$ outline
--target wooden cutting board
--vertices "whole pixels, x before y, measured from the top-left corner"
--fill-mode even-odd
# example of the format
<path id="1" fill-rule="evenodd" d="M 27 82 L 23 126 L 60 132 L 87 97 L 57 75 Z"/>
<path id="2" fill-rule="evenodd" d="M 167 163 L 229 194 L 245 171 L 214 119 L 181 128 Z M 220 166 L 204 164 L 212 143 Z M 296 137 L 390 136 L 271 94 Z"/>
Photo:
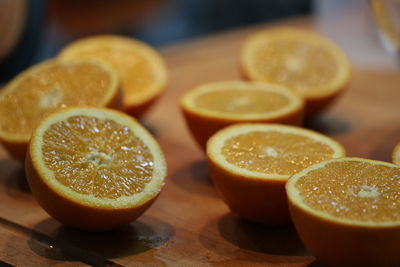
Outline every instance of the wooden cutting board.
<path id="1" fill-rule="evenodd" d="M 122 229 L 107 233 L 87 233 L 68 228 L 49 217 L 37 204 L 31 195 L 24 176 L 23 166 L 8 157 L 4 150 L 0 148 L 0 260 L 4 263 L 20 266 L 52 265 L 69 266 L 89 265 L 102 266 L 256 266 L 260 265 L 299 266 L 321 266 L 305 249 L 292 226 L 269 228 L 245 221 L 230 212 L 218 195 L 210 179 L 204 154 L 196 147 L 188 132 L 178 107 L 178 100 L 184 91 L 204 82 L 231 79 L 240 79 L 238 68 L 238 56 L 243 39 L 252 32 L 268 26 L 260 25 L 216 35 L 161 49 L 168 65 L 170 80 L 167 92 L 142 121 L 159 141 L 168 161 L 168 177 L 165 189 L 154 205 L 137 221 Z M 347 150 L 348 155 L 388 161 L 393 148 L 400 139 L 400 74 L 394 70 L 364 69 L 360 66 L 355 66 L 350 87 L 334 105 L 321 116 L 309 122 L 305 126 L 330 136 L 342 143 Z M 312 28 L 312 24 L 307 18 L 280 23 L 305 28 Z"/>

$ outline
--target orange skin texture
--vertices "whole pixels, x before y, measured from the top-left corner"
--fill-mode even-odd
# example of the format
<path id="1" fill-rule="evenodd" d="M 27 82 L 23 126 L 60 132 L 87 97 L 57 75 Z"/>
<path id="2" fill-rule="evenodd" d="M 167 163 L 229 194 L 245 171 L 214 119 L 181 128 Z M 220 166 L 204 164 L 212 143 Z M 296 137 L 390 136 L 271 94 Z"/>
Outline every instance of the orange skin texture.
<path id="1" fill-rule="evenodd" d="M 40 177 L 36 169 L 28 151 L 25 166 L 26 177 L 30 188 L 36 200 L 45 211 L 55 219 L 66 225 L 83 230 L 94 231 L 102 231 L 114 229 L 125 225 L 135 220 L 147 210 L 155 201 L 159 194 L 155 195 L 151 200 L 139 206 L 122 209 L 111 209 L 87 206 L 55 193 Z"/>
<path id="2" fill-rule="evenodd" d="M 122 110 L 123 108 L 123 90 L 120 88 L 119 88 L 116 95 L 114 96 L 106 106 L 108 108 L 110 108 L 118 110 Z"/>
<path id="3" fill-rule="evenodd" d="M 158 93 L 158 95 L 153 96 L 150 98 L 141 103 L 134 105 L 125 105 L 124 110 L 127 114 L 135 118 L 141 118 L 155 103 L 160 98 L 163 93 L 163 91 L 162 91 Z"/>
<path id="4" fill-rule="evenodd" d="M 328 264 L 332 266 L 400 266 L 400 226 L 392 227 L 376 227 L 372 228 L 366 227 L 335 223 L 300 210 L 300 208 L 289 199 L 289 208 L 292 219 L 296 229 L 301 239 L 309 251 L 320 261 Z"/>
<path id="5" fill-rule="evenodd" d="M 181 108 L 184 118 L 189 129 L 193 137 L 199 146 L 205 152 L 208 139 L 214 134 L 218 131 L 228 126 L 233 124 L 242 122 L 255 123 L 278 123 L 299 126 L 303 123 L 303 108 L 301 108 L 292 113 L 287 115 L 287 116 L 275 118 L 271 118 L 263 120 L 255 120 L 251 121 L 247 120 L 239 121 L 241 120 L 234 120 L 220 119 L 208 117 L 204 117 L 194 113 L 188 110 Z"/>
<path id="6" fill-rule="evenodd" d="M 209 159 L 209 165 L 211 176 L 215 185 L 232 212 L 236 213 L 248 220 L 269 226 L 282 225 L 291 223 L 285 190 L 286 181 L 278 180 L 272 180 L 249 178 L 233 173 L 221 168 Z"/>
<path id="7" fill-rule="evenodd" d="M 321 113 L 322 112 L 335 102 L 337 98 L 339 98 L 342 93 L 350 86 L 348 85 L 347 85 L 342 88 L 329 95 L 318 97 L 320 98 L 305 98 L 305 108 L 306 112 L 305 113 L 307 118 L 311 118 Z"/>
<path id="8" fill-rule="evenodd" d="M 11 156 L 16 159 L 20 162 L 22 163 L 25 161 L 26 155 L 28 150 L 29 142 L 17 142 L 5 140 L 1 140 L 2 145 L 3 145 Z M 123 93 L 121 89 L 120 89 L 116 92 L 118 92 L 110 101 L 106 106 L 106 107 L 114 109 L 121 110 L 123 107 Z"/>
<path id="9" fill-rule="evenodd" d="M 26 155 L 28 147 L 28 143 L 24 142 L 16 142 L 4 140 L 1 140 L 1 142 L 4 147 L 7 151 L 10 156 L 22 163 L 24 162 Z"/>

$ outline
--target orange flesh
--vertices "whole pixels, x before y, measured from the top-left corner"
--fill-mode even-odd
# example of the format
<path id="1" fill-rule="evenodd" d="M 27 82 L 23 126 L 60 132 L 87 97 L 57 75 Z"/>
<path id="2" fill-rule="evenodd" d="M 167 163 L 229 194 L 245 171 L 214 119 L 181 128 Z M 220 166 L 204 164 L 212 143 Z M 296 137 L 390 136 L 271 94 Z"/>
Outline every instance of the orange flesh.
<path id="1" fill-rule="evenodd" d="M 136 95 L 149 90 L 154 85 L 154 81 L 158 79 L 154 70 L 154 66 L 151 65 L 150 62 L 134 49 L 129 49 L 124 46 L 92 46 L 88 49 L 76 50 L 71 50 L 73 51 L 71 55 L 74 57 L 89 57 L 102 59 L 112 65 L 117 71 L 121 80 L 122 89 L 126 92 L 125 98 L 135 98 Z M 70 57 L 69 52 L 66 56 Z"/>
<path id="2" fill-rule="evenodd" d="M 327 81 L 333 80 L 335 75 L 338 71 L 338 66 L 333 56 L 326 50 L 318 46 L 301 41 L 284 39 L 270 42 L 257 48 L 254 53 L 254 68 L 258 70 L 266 81 L 276 83 L 283 84 L 303 94 L 314 91 L 318 91 L 326 86 Z"/>
<path id="3" fill-rule="evenodd" d="M 115 199 L 122 196 L 130 196 L 143 190 L 146 184 L 152 179 L 153 171 L 153 157 L 149 149 L 130 129 L 111 120 L 85 116 L 74 116 L 50 126 L 44 134 L 43 139 L 42 151 L 45 164 L 54 174 L 56 179 L 62 184 L 79 193 L 90 195 L 101 198 Z"/>
<path id="4" fill-rule="evenodd" d="M 254 132 L 238 135 L 225 141 L 225 143 L 222 149 L 222 153 L 228 162 L 242 168 L 252 171 L 270 174 L 291 175 L 311 165 L 327 159 L 331 159 L 334 151 L 327 145 L 306 137 L 288 133 L 276 132 L 271 131 L 265 132 L 256 131 Z"/>
<path id="5" fill-rule="evenodd" d="M 313 209 L 332 215 L 336 217 L 355 221 L 372 222 L 387 222 L 400 220 L 400 168 L 396 168 L 379 165 L 374 165 L 358 161 L 328 163 L 324 168 L 311 171 L 306 175 L 301 177 L 296 183 L 296 187 L 300 194 L 304 203 Z"/>
<path id="6" fill-rule="evenodd" d="M 80 64 L 58 65 L 52 65 L 44 68 L 32 75 L 26 77 L 18 83 L 17 87 L 15 87 L 0 99 L 0 112 L 1 122 L 0 126 L 3 132 L 16 133 L 23 135 L 30 135 L 33 129 L 45 115 L 56 108 L 71 105 L 98 105 L 99 101 L 108 90 L 111 80 L 109 74 L 95 65 L 88 63 L 78 63 Z"/>
<path id="7" fill-rule="evenodd" d="M 273 92 L 266 92 L 255 90 L 245 89 L 247 90 L 231 90 L 217 91 L 206 93 L 196 96 L 195 101 L 195 105 L 200 108 L 225 113 L 241 114 L 246 113 L 256 113 L 254 114 L 265 113 L 275 111 L 289 104 L 289 99 L 284 95 Z"/>

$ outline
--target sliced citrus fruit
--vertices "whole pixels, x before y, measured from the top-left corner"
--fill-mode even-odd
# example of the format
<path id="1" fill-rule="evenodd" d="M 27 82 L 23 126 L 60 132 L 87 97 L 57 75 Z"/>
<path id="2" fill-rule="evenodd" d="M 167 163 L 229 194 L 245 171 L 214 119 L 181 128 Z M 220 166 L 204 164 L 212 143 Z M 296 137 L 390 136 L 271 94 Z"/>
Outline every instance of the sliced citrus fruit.
<path id="1" fill-rule="evenodd" d="M 127 224 L 142 214 L 153 202 L 159 194 L 164 184 L 164 179 L 166 175 L 166 163 L 162 152 L 154 138 L 133 118 L 123 113 L 109 109 L 75 107 L 60 110 L 45 118 L 34 132 L 31 139 L 26 162 L 26 174 L 29 185 L 34 196 L 42 207 L 54 218 L 67 225 L 86 230 L 107 230 Z"/>
<path id="2" fill-rule="evenodd" d="M 52 111 L 58 108 L 73 105 L 89 105 L 103 107 L 122 108 L 122 100 L 118 77 L 114 70 L 105 63 L 97 60 L 79 59 L 68 61 L 50 60 L 36 65 L 28 69 L 20 74 L 6 85 L 0 92 L 0 139 L 10 154 L 20 160 L 24 160 L 29 140 L 32 132 L 42 118 Z"/>
<path id="3" fill-rule="evenodd" d="M 285 189 L 285 183 L 291 175 L 315 163 L 325 160 L 345 156 L 344 148 L 338 143 L 332 139 L 319 133 L 298 127 L 275 124 L 261 124 L 238 124 L 230 126 L 221 130 L 211 137 L 207 144 L 207 155 L 212 178 L 222 197 L 232 211 L 249 220 L 269 225 L 285 224 L 290 222 Z"/>
<path id="4" fill-rule="evenodd" d="M 275 28 L 256 33 L 249 37 L 246 41 L 242 50 L 240 64 L 242 72 L 245 78 L 256 81 L 270 82 L 285 85 L 306 98 L 306 111 L 307 115 L 313 115 L 328 105 L 349 82 L 350 74 L 350 65 L 343 52 L 335 45 L 323 37 L 309 31 L 289 28 Z"/>
<path id="5" fill-rule="evenodd" d="M 291 177 L 286 186 L 290 212 L 296 228 L 307 249 L 321 261 L 334 266 L 400 266 L 399 246 L 400 242 L 400 167 L 394 164 L 357 158 L 341 158 L 322 162 L 309 167 Z"/>
<path id="6" fill-rule="evenodd" d="M 273 84 L 241 81 L 222 81 L 205 84 L 198 86 L 184 94 L 181 99 L 181 109 L 184 115 L 187 125 L 198 144 L 205 150 L 207 141 L 215 132 L 231 124 L 243 122 L 271 122 L 298 125 L 302 124 L 303 114 L 303 102 L 302 98 L 293 93 L 285 87 Z"/>
<path id="7" fill-rule="evenodd" d="M 60 53 L 60 57 L 66 59 L 81 57 L 100 58 L 113 66 L 117 71 L 121 81 L 122 88 L 124 92 L 124 104 L 127 113 L 134 116 L 140 116 L 147 110 L 164 90 L 167 82 L 167 73 L 165 64 L 159 53 L 154 49 L 148 45 L 140 41 L 131 38 L 113 35 L 99 35 L 78 40 L 66 46 Z"/>
<path id="8" fill-rule="evenodd" d="M 400 143 L 398 144 L 397 144 L 392 153 L 392 159 L 393 163 L 400 165 Z"/>

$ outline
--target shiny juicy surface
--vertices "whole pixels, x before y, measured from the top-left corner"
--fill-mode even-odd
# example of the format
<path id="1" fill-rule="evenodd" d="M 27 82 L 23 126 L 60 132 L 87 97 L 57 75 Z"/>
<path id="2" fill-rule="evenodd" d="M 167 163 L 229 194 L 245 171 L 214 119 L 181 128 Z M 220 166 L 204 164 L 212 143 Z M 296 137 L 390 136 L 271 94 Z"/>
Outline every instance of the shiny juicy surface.
<path id="1" fill-rule="evenodd" d="M 72 105 L 88 105 L 97 106 L 110 85 L 111 79 L 110 75 L 102 69 L 95 65 L 88 63 L 78 63 L 80 64 L 56 65 L 47 66 L 34 74 L 26 77 L 12 90 L 0 96 L 0 126 L 3 132 L 30 135 L 34 128 L 45 115 L 57 108 Z"/>
<path id="2" fill-rule="evenodd" d="M 278 110 L 283 107 L 289 104 L 289 99 L 284 95 L 273 92 L 269 92 L 257 90 L 252 90 L 247 88 L 244 90 L 229 90 L 217 91 L 201 94 L 196 96 L 195 103 L 196 106 L 203 109 L 215 111 L 223 113 L 238 114 L 248 114 L 255 113 L 253 114 L 265 113 Z"/>
<path id="3" fill-rule="evenodd" d="M 299 191 L 304 203 L 313 209 L 324 212 L 339 218 L 347 219 L 357 221 L 386 222 L 395 221 L 400 222 L 400 167 L 397 168 L 354 161 L 329 163 L 322 169 L 313 170 L 297 181 L 295 186 Z"/>
<path id="4" fill-rule="evenodd" d="M 151 180 L 153 171 L 153 157 L 148 148 L 130 129 L 111 120 L 84 116 L 76 116 L 52 125 L 44 132 L 42 151 L 45 164 L 54 174 L 56 179 L 62 184 L 81 194 L 93 195 L 98 198 L 106 198 L 113 199 L 123 196 L 129 196 L 142 191 L 147 183 Z"/>
<path id="5" fill-rule="evenodd" d="M 276 132 L 272 131 L 265 132 L 259 131 L 238 135 L 225 141 L 225 144 L 222 149 L 222 153 L 228 162 L 242 168 L 253 171 L 270 174 L 291 175 L 311 165 L 327 159 L 331 159 L 334 151 L 327 145 L 316 141 L 310 138 L 289 133 Z"/>
<path id="6" fill-rule="evenodd" d="M 263 78 L 263 80 L 276 83 L 283 84 L 297 91 L 301 94 L 306 95 L 315 90 L 320 90 L 324 88 L 328 82 L 332 80 L 337 72 L 338 66 L 333 56 L 325 49 L 309 43 L 296 40 L 290 40 L 286 39 L 280 40 L 279 39 L 258 47 L 254 53 L 254 66 Z"/>

